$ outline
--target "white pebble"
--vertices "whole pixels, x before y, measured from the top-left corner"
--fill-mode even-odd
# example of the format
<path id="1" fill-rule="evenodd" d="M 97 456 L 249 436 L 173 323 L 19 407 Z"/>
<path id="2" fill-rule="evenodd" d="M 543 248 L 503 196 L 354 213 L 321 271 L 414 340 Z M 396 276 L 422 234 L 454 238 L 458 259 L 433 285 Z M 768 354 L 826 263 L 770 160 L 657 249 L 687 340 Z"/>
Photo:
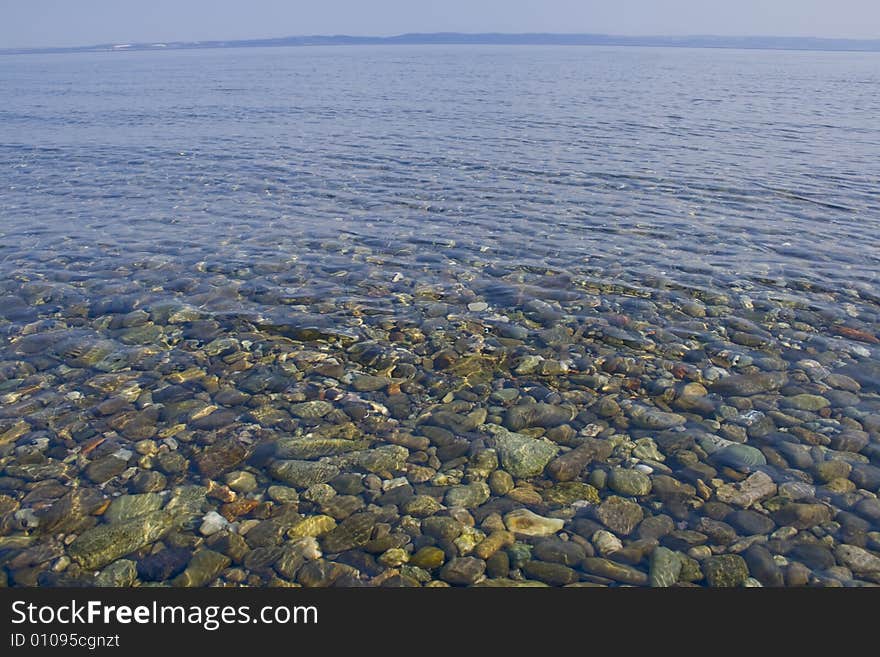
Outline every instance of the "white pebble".
<path id="1" fill-rule="evenodd" d="M 215 511 L 211 511 L 204 516 L 199 530 L 202 535 L 209 536 L 218 532 L 225 528 L 228 524 L 228 522 L 225 518 Z"/>

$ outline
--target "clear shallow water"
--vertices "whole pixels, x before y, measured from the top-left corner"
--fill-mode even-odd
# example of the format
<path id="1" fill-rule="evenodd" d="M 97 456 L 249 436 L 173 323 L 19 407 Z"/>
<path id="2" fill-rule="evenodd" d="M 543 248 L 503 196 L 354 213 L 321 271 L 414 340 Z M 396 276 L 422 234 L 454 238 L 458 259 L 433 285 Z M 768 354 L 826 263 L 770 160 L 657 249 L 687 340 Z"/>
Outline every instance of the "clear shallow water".
<path id="1" fill-rule="evenodd" d="M 97 372 L 136 372 L 141 390 L 161 390 L 168 372 L 205 362 L 199 351 L 218 335 L 253 340 L 255 328 L 343 360 L 346 370 L 413 379 L 408 406 L 373 433 L 418 429 L 423 415 L 467 385 L 469 374 L 423 364 L 451 345 L 460 357 L 476 351 L 506 364 L 476 386 L 520 387 L 523 373 L 585 415 L 572 428 L 590 433 L 594 396 L 620 393 L 620 383 L 576 379 L 602 372 L 630 378 L 628 400 L 663 406 L 675 362 L 696 368 L 684 378 L 708 384 L 719 375 L 791 368 L 797 385 L 764 401 L 768 413 L 787 397 L 835 389 L 800 360 L 812 359 L 828 371 L 856 372 L 858 399 L 833 400 L 830 412 L 798 421 L 827 437 L 842 433 L 856 420 L 871 440 L 854 461 L 877 462 L 877 392 L 880 250 L 880 60 L 872 54 L 621 48 L 483 47 L 344 47 L 0 57 L 0 275 L 6 431 L 24 416 L 26 432 L 3 443 L 8 465 L 27 463 L 30 445 L 65 434 L 67 451 L 88 439 L 63 433 L 72 413 L 100 434 L 111 429 L 95 407 L 107 397 L 86 384 Z M 421 373 L 404 376 L 372 362 L 350 362 L 335 341 L 389 343 Z M 306 374 L 258 404 L 282 409 L 332 384 L 305 369 Z M 688 416 L 687 427 L 740 439 L 722 430 L 729 409 L 747 411 L 717 392 L 711 410 Z M 213 364 L 219 384 L 185 382 L 195 400 L 241 382 L 241 371 Z M 461 401 L 500 419 L 505 408 L 480 388 Z M 514 372 L 523 357 L 536 355 L 564 363 L 564 369 Z M 599 419 L 600 438 L 648 436 Z M 82 356 L 100 339 L 113 341 L 124 356 Z M 646 359 L 648 373 L 603 364 L 617 357 Z M 234 411 L 228 422 L 259 424 L 238 401 L 219 404 Z M 148 439 L 157 439 L 180 419 L 166 413 Z M 287 412 L 281 431 L 301 435 L 304 424 Z M 360 395 L 387 406 L 395 391 Z M 811 467 L 777 463 L 780 472 L 799 467 L 814 484 Z M 136 395 L 126 401 L 141 411 L 151 400 Z M 194 445 L 214 440 L 195 427 Z M 609 468 L 634 465 L 617 453 Z M 127 448 L 113 438 L 97 451 Z M 124 476 L 110 485 L 132 492 Z"/>

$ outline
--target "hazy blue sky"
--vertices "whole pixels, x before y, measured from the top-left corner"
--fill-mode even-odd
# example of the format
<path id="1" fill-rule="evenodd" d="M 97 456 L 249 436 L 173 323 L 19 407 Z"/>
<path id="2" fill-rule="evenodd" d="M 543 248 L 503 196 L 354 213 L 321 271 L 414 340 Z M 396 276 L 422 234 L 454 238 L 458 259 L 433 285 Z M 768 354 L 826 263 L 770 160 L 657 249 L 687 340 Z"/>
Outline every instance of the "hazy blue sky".
<path id="1" fill-rule="evenodd" d="M 455 31 L 470 32 L 593 32 L 623 34 L 695 34 L 812 36 L 880 38 L 880 0 L 443 0 L 439 2 L 416 0 L 0 0 L 0 48 L 156 41 L 232 39 L 311 34 L 389 35 L 407 32 Z"/>

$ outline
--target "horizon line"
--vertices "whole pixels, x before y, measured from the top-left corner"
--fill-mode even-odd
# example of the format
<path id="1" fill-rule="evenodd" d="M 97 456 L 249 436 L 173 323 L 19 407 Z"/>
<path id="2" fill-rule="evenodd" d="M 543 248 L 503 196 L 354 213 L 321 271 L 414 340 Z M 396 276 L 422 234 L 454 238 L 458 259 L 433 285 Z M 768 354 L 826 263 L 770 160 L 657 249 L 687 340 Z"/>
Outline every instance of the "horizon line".
<path id="1" fill-rule="evenodd" d="M 867 38 L 805 36 L 751 35 L 727 36 L 708 34 L 670 35 L 630 35 L 599 33 L 521 32 L 408 32 L 389 36 L 336 34 L 322 35 L 295 35 L 238 39 L 222 39 L 175 41 L 112 42 L 77 46 L 43 46 L 0 48 L 0 54 L 37 54 L 114 51 L 153 51 L 169 49 L 336 45 L 590 45 L 764 49 L 782 49 L 824 51 L 867 52 L 880 51 L 880 37 Z"/>

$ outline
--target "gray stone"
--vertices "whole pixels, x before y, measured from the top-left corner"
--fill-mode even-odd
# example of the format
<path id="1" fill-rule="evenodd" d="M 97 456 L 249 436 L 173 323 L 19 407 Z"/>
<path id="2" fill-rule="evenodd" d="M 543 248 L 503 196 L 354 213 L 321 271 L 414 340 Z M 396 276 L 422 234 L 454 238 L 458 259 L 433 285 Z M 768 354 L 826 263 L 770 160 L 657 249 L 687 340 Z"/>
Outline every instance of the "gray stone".
<path id="1" fill-rule="evenodd" d="M 527 478 L 540 475 L 548 464 L 559 451 L 559 447 L 549 441 L 536 439 L 520 434 L 510 432 L 498 426 L 494 431 L 496 444 L 503 468 L 515 478 Z"/>
<path id="2" fill-rule="evenodd" d="M 784 386 L 788 381 L 788 376 L 782 372 L 766 372 L 764 373 L 735 375 L 719 379 L 710 386 L 710 391 L 718 394 L 732 396 L 750 396 L 775 391 Z"/>
<path id="3" fill-rule="evenodd" d="M 471 557 L 457 557 L 446 563 L 440 571 L 440 579 L 454 585 L 471 585 L 481 578 L 485 572 L 486 564 L 483 560 Z"/>
<path id="4" fill-rule="evenodd" d="M 647 495 L 651 492 L 652 484 L 651 479 L 645 474 L 633 469 L 615 468 L 611 470 L 608 480 L 608 486 L 614 491 L 625 496 L 635 496 L 639 497 Z"/>
<path id="5" fill-rule="evenodd" d="M 710 458 L 714 464 L 728 466 L 732 468 L 743 470 L 749 470 L 767 463 L 766 459 L 761 451 L 748 445 L 740 444 L 732 444 L 724 447 L 713 453 Z"/>
<path id="6" fill-rule="evenodd" d="M 617 563 L 601 557 L 586 557 L 582 563 L 582 567 L 586 572 L 613 580 L 619 582 L 639 586 L 643 586 L 647 584 L 649 579 L 647 574 L 633 567 Z"/>
<path id="7" fill-rule="evenodd" d="M 849 478 L 859 487 L 873 492 L 880 492 L 880 468 L 866 463 L 857 463 L 852 466 L 852 471 Z"/>
<path id="8" fill-rule="evenodd" d="M 782 570 L 773 558 L 772 554 L 764 547 L 760 545 L 753 545 L 742 553 L 751 574 L 765 587 L 780 587 L 784 585 L 784 576 Z"/>
<path id="9" fill-rule="evenodd" d="M 112 563 L 103 569 L 95 578 L 94 585 L 98 587 L 130 587 L 134 582 L 137 576 L 136 563 L 130 560 L 121 559 Z"/>
<path id="10" fill-rule="evenodd" d="M 651 558 L 649 576 L 649 583 L 651 587 L 668 587 L 677 582 L 682 568 L 682 562 L 678 554 L 664 547 L 657 547 L 652 554 Z"/>
<path id="11" fill-rule="evenodd" d="M 739 510 L 727 516 L 726 520 L 744 535 L 748 536 L 762 534 L 768 534 L 775 529 L 775 524 L 770 517 L 752 510 Z"/>
<path id="12" fill-rule="evenodd" d="M 716 491 L 716 496 L 719 501 L 745 508 L 773 496 L 777 493 L 777 486 L 765 472 L 756 472 L 741 482 L 723 484 Z"/>
<path id="13" fill-rule="evenodd" d="M 633 405 L 628 412 L 629 417 L 633 425 L 640 428 L 654 430 L 662 430 L 684 425 L 687 419 L 683 416 L 675 413 L 669 413 L 650 407 L 639 405 Z"/>
<path id="14" fill-rule="evenodd" d="M 446 506 L 451 507 L 475 508 L 486 502 L 490 496 L 490 490 L 488 485 L 484 482 L 475 482 L 467 485 L 459 485 L 451 487 L 447 492 L 444 499 Z"/>
<path id="15" fill-rule="evenodd" d="M 630 534 L 644 517 L 644 510 L 636 503 L 617 496 L 610 496 L 600 504 L 596 511 L 596 517 L 613 532 L 620 536 L 626 536 Z"/>
<path id="16" fill-rule="evenodd" d="M 540 427 L 551 428 L 569 422 L 574 416 L 574 411 L 569 408 L 542 403 L 514 406 L 507 410 L 504 424 L 507 429 L 514 432 L 531 427 Z"/>
<path id="17" fill-rule="evenodd" d="M 851 569 L 855 573 L 859 575 L 873 574 L 872 575 L 880 574 L 880 557 L 862 548 L 852 545 L 838 545 L 835 549 L 835 555 L 840 563 Z"/>
<path id="18" fill-rule="evenodd" d="M 533 553 L 534 557 L 542 561 L 547 562 L 560 563 L 567 566 L 574 566 L 580 563 L 587 555 L 583 547 L 573 541 L 566 541 L 554 536 L 539 541 L 534 547 Z"/>

